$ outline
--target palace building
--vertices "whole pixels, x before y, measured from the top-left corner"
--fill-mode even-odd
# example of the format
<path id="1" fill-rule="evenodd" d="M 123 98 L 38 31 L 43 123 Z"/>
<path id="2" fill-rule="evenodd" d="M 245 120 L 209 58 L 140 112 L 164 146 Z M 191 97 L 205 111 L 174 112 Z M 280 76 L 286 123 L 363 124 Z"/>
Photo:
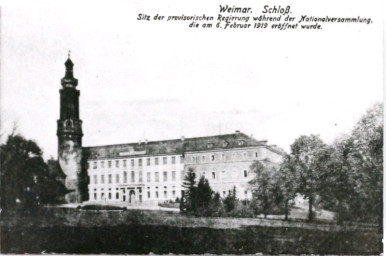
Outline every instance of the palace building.
<path id="1" fill-rule="evenodd" d="M 93 202 L 127 202 L 128 204 L 136 202 L 157 202 L 181 198 L 182 184 L 186 173 L 191 167 L 194 171 L 197 178 L 204 176 L 209 182 L 212 189 L 224 197 L 235 187 L 238 198 L 242 199 L 251 198 L 251 193 L 248 187 L 248 182 L 254 177 L 249 168 L 254 161 L 269 162 L 273 164 L 279 164 L 283 156 L 283 151 L 275 146 L 268 145 L 266 141 L 260 141 L 239 131 L 229 134 L 202 137 L 186 138 L 182 137 L 178 139 L 98 146 L 92 147 L 82 147 L 82 122 L 79 118 L 79 92 L 76 88 L 78 81 L 73 76 L 73 64 L 70 58 L 65 62 L 66 74 L 62 81 L 60 109 L 60 118 L 58 122 L 58 158 L 60 166 L 66 176 L 65 185 L 71 192 L 65 196 L 68 203 L 79 203 L 83 201 L 80 184 L 87 183 L 88 201 Z"/>

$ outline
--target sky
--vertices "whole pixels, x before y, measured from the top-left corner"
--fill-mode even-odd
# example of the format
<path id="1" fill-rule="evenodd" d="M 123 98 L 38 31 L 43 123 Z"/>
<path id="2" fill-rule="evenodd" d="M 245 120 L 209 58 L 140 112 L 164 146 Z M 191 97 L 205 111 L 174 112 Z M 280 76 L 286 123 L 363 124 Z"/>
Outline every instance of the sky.
<path id="1" fill-rule="evenodd" d="M 353 17 L 372 17 L 373 24 L 325 24 L 322 30 L 257 30 L 188 28 L 188 22 L 161 22 L 137 20 L 139 13 L 153 15 L 209 15 L 217 18 L 220 4 L 239 5 L 252 8 L 253 15 L 260 15 L 266 2 L 258 1 L 152 1 L 137 1 L 1 1 L 1 141 L 5 140 L 15 124 L 18 132 L 27 138 L 35 140 L 44 152 L 44 157 L 57 157 L 56 121 L 59 117 L 59 98 L 60 80 L 64 75 L 68 49 L 74 64 L 74 75 L 79 80 L 80 100 L 80 116 L 83 121 L 83 146 L 89 146 L 131 142 L 170 139 L 232 133 L 236 130 L 276 145 L 289 152 L 291 143 L 300 135 L 319 134 L 325 142 L 330 143 L 341 134 L 348 133 L 358 120 L 373 103 L 382 101 L 382 18 L 380 4 L 368 4 L 364 1 L 274 1 L 267 4 L 285 6 L 290 5 L 293 17 L 303 15 Z"/>

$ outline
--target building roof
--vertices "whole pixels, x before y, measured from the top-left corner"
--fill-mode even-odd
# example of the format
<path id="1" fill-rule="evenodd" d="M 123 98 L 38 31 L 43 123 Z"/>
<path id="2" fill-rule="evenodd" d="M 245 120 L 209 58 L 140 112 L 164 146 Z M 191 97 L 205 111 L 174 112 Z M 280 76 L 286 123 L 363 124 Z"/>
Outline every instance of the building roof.
<path id="1" fill-rule="evenodd" d="M 238 131 L 237 130 L 234 134 L 229 134 L 201 137 L 185 138 L 169 140 L 142 142 L 121 144 L 86 147 L 83 148 L 84 152 L 88 159 L 98 159 L 115 158 L 133 156 L 159 155 L 172 154 L 182 154 L 186 152 L 221 150 L 227 149 L 251 147 L 261 146 L 265 146 L 267 141 L 259 141 Z M 280 150 L 276 150 L 268 146 L 272 151 L 281 154 Z"/>

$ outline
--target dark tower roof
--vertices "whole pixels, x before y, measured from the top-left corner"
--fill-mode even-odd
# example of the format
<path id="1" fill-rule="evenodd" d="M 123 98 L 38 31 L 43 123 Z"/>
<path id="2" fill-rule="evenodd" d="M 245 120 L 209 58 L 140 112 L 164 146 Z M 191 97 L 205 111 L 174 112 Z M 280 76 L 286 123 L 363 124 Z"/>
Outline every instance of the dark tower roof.
<path id="1" fill-rule="evenodd" d="M 61 83 L 63 87 L 71 87 L 73 88 L 77 86 L 78 82 L 78 81 L 73 75 L 73 67 L 74 65 L 70 58 L 70 55 L 69 55 L 67 60 L 65 63 L 66 70 L 65 75 L 65 77 L 61 79 Z"/>

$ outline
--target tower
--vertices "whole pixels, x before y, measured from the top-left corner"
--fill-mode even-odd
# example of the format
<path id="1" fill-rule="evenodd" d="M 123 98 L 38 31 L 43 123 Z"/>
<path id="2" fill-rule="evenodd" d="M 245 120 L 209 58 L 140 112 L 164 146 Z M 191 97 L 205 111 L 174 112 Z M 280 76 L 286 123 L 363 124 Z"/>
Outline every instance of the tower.
<path id="1" fill-rule="evenodd" d="M 80 184 L 82 168 L 81 164 L 82 156 L 82 122 L 79 118 L 79 98 L 80 92 L 76 88 L 78 81 L 73 75 L 73 67 L 74 65 L 69 56 L 65 64 L 66 69 L 65 76 L 61 80 L 62 89 L 60 89 L 60 118 L 57 122 L 58 150 L 58 161 L 62 170 L 66 176 L 65 185 L 70 192 L 66 194 L 65 198 L 67 203 L 80 203 L 82 200 L 80 190 Z"/>

